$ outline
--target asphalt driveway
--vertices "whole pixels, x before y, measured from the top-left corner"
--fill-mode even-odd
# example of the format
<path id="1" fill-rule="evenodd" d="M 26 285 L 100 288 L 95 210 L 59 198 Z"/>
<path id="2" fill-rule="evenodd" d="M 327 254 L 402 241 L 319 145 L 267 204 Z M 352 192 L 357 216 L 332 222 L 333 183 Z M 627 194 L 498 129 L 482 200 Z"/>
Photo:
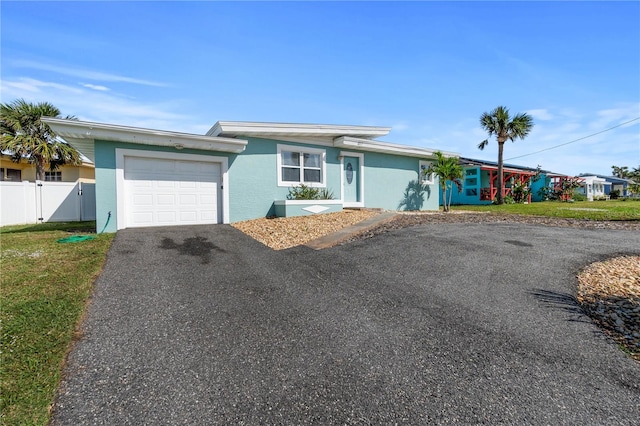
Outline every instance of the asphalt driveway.
<path id="1" fill-rule="evenodd" d="M 640 232 L 574 229 L 504 224 L 436 224 L 407 228 L 319 252 L 302 247 L 275 252 L 227 225 L 129 230 L 118 232 L 97 285 L 80 340 L 70 355 L 54 409 L 53 424 L 424 424 L 428 423 L 591 424 L 637 424 L 640 414 L 640 366 L 617 349 L 580 311 L 572 298 L 578 270 L 591 262 L 618 254 L 640 254 Z"/>

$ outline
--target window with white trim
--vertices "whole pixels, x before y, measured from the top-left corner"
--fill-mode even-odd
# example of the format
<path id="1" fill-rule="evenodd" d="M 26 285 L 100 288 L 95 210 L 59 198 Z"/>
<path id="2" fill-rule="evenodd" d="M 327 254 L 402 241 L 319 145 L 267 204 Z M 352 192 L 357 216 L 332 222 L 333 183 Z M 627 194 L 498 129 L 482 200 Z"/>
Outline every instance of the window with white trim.
<path id="1" fill-rule="evenodd" d="M 0 173 L 2 182 L 3 181 L 21 181 L 21 170 L 18 169 L 0 168 Z"/>
<path id="2" fill-rule="evenodd" d="M 428 161 L 420 160 L 419 163 L 419 172 L 421 183 L 424 185 L 431 184 L 435 184 L 435 173 L 426 173 L 430 166 L 431 166 L 432 162 Z"/>
<path id="3" fill-rule="evenodd" d="M 45 181 L 54 182 L 61 182 L 62 180 L 62 172 L 60 171 L 45 171 Z"/>
<path id="4" fill-rule="evenodd" d="M 292 186 L 302 184 L 319 187 L 325 187 L 325 150 L 311 148 L 282 145 L 278 145 L 278 155 L 277 159 L 278 175 L 278 186 Z"/>

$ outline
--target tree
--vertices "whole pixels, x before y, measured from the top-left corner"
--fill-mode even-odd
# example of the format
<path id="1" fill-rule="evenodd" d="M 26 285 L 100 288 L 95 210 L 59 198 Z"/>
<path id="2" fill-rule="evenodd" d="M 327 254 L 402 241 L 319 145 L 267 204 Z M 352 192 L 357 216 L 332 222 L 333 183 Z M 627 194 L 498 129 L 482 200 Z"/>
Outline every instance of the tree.
<path id="1" fill-rule="evenodd" d="M 488 133 L 489 137 L 495 135 L 498 143 L 498 165 L 497 204 L 503 204 L 504 201 L 503 196 L 504 180 L 503 169 L 503 154 L 504 144 L 507 140 L 524 139 L 530 132 L 534 124 L 532 117 L 525 113 L 518 113 L 511 119 L 508 108 L 499 106 L 489 113 L 482 113 L 480 120 L 481 125 Z M 478 149 L 482 150 L 488 145 L 488 138 L 478 145 Z"/>
<path id="2" fill-rule="evenodd" d="M 62 118 L 59 109 L 49 103 L 45 102 L 33 104 L 20 99 L 6 104 L 0 104 L 0 150 L 10 154 L 13 162 L 19 162 L 24 159 L 36 166 L 36 179 L 44 180 L 46 166 L 48 165 L 50 170 L 55 170 L 60 166 L 67 164 L 76 165 L 81 164 L 80 154 L 75 148 L 57 139 L 56 135 L 48 125 L 41 121 L 42 117 Z M 66 116 L 65 119 L 77 119 L 72 116 Z"/>
<path id="3" fill-rule="evenodd" d="M 613 165 L 612 168 L 612 172 L 613 176 L 620 178 L 626 179 L 630 179 L 636 182 L 636 183 L 640 182 L 640 165 L 638 168 L 634 168 L 630 171 L 628 166 L 623 166 L 621 167 Z"/>
<path id="4" fill-rule="evenodd" d="M 613 176 L 620 178 L 628 178 L 629 174 L 629 171 L 627 166 L 621 166 L 623 167 L 615 166 L 616 165 L 612 166 L 612 172 Z"/>
<path id="5" fill-rule="evenodd" d="M 426 174 L 434 173 L 437 177 L 438 175 L 440 186 L 443 192 L 443 208 L 445 212 L 448 212 L 450 207 L 453 188 L 454 183 L 457 187 L 459 193 L 462 189 L 462 184 L 461 180 L 464 176 L 464 171 L 462 166 L 460 165 L 457 157 L 446 157 L 439 150 L 434 153 L 436 160 L 423 172 Z M 447 188 L 449 188 L 449 198 L 447 203 Z"/>

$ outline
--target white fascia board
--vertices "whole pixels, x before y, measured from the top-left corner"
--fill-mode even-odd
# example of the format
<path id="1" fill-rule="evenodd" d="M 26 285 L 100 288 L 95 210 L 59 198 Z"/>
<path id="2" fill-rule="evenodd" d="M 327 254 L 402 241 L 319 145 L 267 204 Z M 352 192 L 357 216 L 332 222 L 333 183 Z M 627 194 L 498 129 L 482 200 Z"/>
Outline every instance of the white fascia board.
<path id="1" fill-rule="evenodd" d="M 387 135 L 392 128 L 387 127 L 365 126 L 337 125 L 315 124 L 287 123 L 247 122 L 219 121 L 206 133 L 211 136 L 225 135 L 230 136 L 294 136 L 325 137 L 334 138 L 340 136 L 350 136 L 364 138 L 372 138 Z"/>
<path id="2" fill-rule="evenodd" d="M 401 145 L 385 142 L 343 136 L 335 139 L 334 142 L 334 146 L 339 147 L 355 149 L 365 151 L 407 156 L 424 158 L 427 157 L 433 157 L 435 152 L 438 151 L 442 152 L 445 157 L 458 157 L 459 154 L 452 152 L 447 152 L 436 149 L 432 149 Z"/>
<path id="3" fill-rule="evenodd" d="M 41 120 L 46 123 L 62 138 L 73 140 L 100 140 L 126 142 L 144 145 L 167 146 L 203 150 L 242 153 L 249 141 L 238 139 L 217 137 L 176 132 L 165 131 L 108 124 L 70 120 L 50 118 L 46 117 Z"/>

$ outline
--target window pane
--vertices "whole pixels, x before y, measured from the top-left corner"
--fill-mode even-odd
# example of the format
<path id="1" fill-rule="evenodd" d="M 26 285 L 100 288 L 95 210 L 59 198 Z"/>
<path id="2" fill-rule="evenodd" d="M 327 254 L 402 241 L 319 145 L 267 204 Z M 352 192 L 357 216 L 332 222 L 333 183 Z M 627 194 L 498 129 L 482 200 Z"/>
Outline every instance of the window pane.
<path id="1" fill-rule="evenodd" d="M 320 154 L 309 154 L 305 153 L 304 156 L 304 166 L 307 167 L 311 167 L 320 168 L 321 166 L 321 158 Z"/>
<path id="2" fill-rule="evenodd" d="M 6 172 L 7 176 L 7 180 L 12 181 L 21 181 L 21 170 L 13 169 L 7 169 Z"/>
<path id="3" fill-rule="evenodd" d="M 289 181 L 300 182 L 300 169 L 298 168 L 291 168 L 283 167 L 282 170 L 282 180 L 285 181 Z"/>
<path id="4" fill-rule="evenodd" d="M 282 151 L 282 164 L 284 165 L 295 166 L 299 166 L 300 164 L 300 157 L 299 159 L 300 154 L 296 152 Z"/>
<path id="5" fill-rule="evenodd" d="M 305 169 L 304 172 L 304 181 L 307 182 L 314 182 L 321 183 L 321 171 L 319 170 L 309 169 Z"/>
<path id="6" fill-rule="evenodd" d="M 62 181 L 61 176 L 61 172 L 45 172 L 45 181 L 56 182 L 60 182 Z"/>

